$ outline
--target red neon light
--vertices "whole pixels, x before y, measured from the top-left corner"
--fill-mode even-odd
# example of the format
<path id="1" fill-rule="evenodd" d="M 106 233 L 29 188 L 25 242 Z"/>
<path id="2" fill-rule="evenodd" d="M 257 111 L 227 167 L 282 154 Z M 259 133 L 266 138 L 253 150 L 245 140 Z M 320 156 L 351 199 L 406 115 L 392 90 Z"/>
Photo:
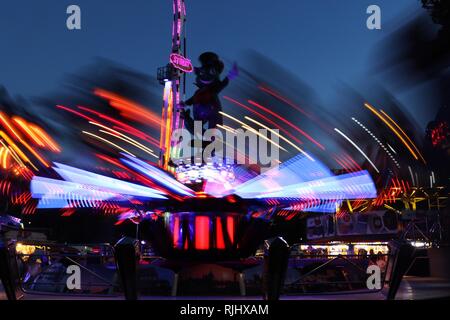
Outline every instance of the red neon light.
<path id="1" fill-rule="evenodd" d="M 178 246 L 180 231 L 180 224 L 179 217 L 174 217 L 173 237 L 173 245 L 176 249 Z"/>
<path id="2" fill-rule="evenodd" d="M 224 237 L 223 232 L 222 226 L 221 219 L 220 217 L 216 217 L 216 248 L 219 249 L 225 249 Z"/>
<path id="3" fill-rule="evenodd" d="M 195 217 L 195 248 L 198 250 L 208 250 L 209 248 L 209 236 L 210 232 L 209 223 L 209 217 L 205 216 L 197 216 L 199 217 Z"/>
<path id="4" fill-rule="evenodd" d="M 234 232 L 235 228 L 234 223 L 234 218 L 232 216 L 228 216 L 227 219 L 227 230 L 230 240 L 230 241 L 233 245 L 234 241 Z"/>

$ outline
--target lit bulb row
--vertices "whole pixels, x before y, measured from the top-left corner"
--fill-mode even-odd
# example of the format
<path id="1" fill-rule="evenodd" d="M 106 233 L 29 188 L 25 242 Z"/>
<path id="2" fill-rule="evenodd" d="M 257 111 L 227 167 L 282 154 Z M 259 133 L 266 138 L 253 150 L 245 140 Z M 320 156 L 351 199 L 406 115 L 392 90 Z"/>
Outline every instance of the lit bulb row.
<path id="1" fill-rule="evenodd" d="M 382 148 L 389 156 L 398 168 L 400 168 L 400 166 L 398 162 L 394 157 L 392 154 L 386 147 L 372 132 L 356 119 L 353 117 L 352 116 L 352 120 L 362 127 Z"/>

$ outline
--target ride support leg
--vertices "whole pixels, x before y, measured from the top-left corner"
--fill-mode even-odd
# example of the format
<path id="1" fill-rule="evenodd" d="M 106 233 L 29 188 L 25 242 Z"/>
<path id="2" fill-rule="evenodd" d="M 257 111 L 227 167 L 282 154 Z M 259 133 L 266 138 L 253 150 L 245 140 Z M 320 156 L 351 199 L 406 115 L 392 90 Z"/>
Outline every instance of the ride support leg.
<path id="1" fill-rule="evenodd" d="M 119 276 L 126 300 L 138 300 L 137 279 L 137 269 L 139 257 L 139 251 L 136 240 L 128 237 L 124 237 L 118 241 L 114 248 L 114 253 Z"/>
<path id="2" fill-rule="evenodd" d="M 287 271 L 290 252 L 290 248 L 287 242 L 283 238 L 279 237 L 273 240 L 264 258 L 263 290 L 263 298 L 270 301 L 279 300 Z"/>
<path id="3" fill-rule="evenodd" d="M 12 266 L 12 258 L 7 244 L 0 239 L 0 279 L 5 291 L 8 300 L 17 300 L 16 293 L 16 287 L 14 278 L 14 274 Z"/>
<path id="4" fill-rule="evenodd" d="M 411 263 L 413 261 L 415 249 L 412 245 L 405 241 L 396 241 L 392 243 L 395 254 L 391 275 L 389 289 L 387 295 L 387 300 L 394 300 L 397 292 L 400 286 L 401 282 Z"/>

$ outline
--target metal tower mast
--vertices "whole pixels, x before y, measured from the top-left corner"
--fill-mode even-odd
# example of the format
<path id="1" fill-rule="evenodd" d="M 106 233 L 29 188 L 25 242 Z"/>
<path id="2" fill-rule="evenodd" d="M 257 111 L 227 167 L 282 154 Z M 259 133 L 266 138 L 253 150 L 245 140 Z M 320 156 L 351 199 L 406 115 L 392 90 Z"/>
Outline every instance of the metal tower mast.
<path id="1" fill-rule="evenodd" d="M 186 73 L 192 72 L 193 68 L 190 60 L 186 58 L 186 31 L 185 31 L 186 17 L 185 0 L 173 0 L 173 13 L 172 40 L 172 48 L 168 65 L 158 69 L 158 79 L 164 87 L 162 117 L 160 143 L 160 159 L 159 163 L 161 167 L 167 170 L 169 162 L 172 156 L 176 156 L 177 152 L 174 147 L 175 143 L 171 141 L 172 133 L 175 130 L 183 127 L 183 122 L 180 118 L 180 113 L 177 109 L 181 99 L 181 95 L 185 93 L 185 87 Z"/>

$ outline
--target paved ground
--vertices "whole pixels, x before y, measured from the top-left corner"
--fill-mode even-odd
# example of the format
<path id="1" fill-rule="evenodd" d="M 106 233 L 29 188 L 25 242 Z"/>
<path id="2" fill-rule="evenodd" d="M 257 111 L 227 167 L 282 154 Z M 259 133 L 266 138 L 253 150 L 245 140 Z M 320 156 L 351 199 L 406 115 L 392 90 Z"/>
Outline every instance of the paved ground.
<path id="1" fill-rule="evenodd" d="M 450 279 L 423 278 L 411 277 L 405 277 L 397 294 L 396 300 L 418 300 L 440 298 L 450 298 Z M 373 293 L 362 293 L 323 295 L 282 296 L 283 300 L 385 300 L 385 291 Z M 225 296 L 203 297 L 190 297 L 186 296 L 178 297 L 154 296 L 141 297 L 142 300 L 175 300 L 179 299 L 186 300 L 246 300 L 262 299 L 258 296 L 254 297 Z M 29 300 L 77 300 L 81 299 L 106 300 L 122 300 L 123 296 L 110 297 L 88 297 L 84 296 L 80 297 L 55 295 L 57 296 L 41 295 L 35 295 L 25 294 L 20 299 Z M 0 300 L 5 300 L 6 296 L 4 295 L 3 288 L 0 283 Z"/>

